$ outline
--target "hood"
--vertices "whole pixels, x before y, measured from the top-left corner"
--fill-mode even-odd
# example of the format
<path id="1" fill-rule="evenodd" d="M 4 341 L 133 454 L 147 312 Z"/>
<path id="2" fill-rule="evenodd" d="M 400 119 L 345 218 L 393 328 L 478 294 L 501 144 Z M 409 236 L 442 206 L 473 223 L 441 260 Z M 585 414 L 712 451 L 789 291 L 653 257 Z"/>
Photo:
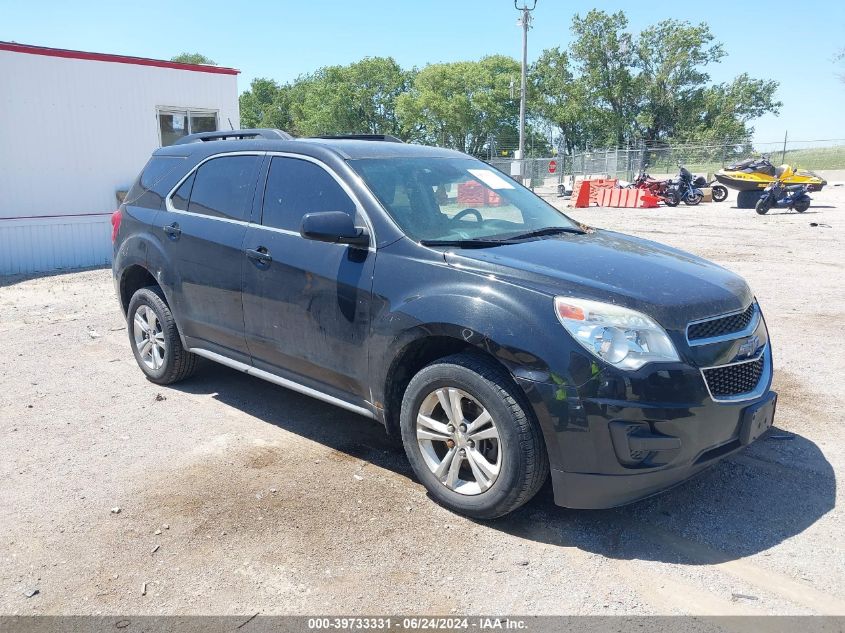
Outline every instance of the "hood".
<path id="1" fill-rule="evenodd" d="M 682 251 L 650 241 L 604 230 L 598 230 L 583 235 L 569 234 L 488 248 L 452 250 L 445 255 L 448 264 L 486 274 L 545 293 L 592 299 L 622 305 L 648 314 L 668 329 L 683 330 L 689 321 L 743 309 L 751 302 L 752 294 L 746 282 L 739 276 L 713 263 Z"/>

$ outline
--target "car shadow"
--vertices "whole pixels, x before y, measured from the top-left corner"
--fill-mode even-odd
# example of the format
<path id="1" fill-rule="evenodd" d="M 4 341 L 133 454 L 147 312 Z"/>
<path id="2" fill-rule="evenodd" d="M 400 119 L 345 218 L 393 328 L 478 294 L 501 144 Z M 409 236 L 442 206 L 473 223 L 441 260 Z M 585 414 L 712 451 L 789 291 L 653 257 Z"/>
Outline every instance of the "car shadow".
<path id="1" fill-rule="evenodd" d="M 550 483 L 524 508 L 495 523 L 493 527 L 508 533 L 553 545 L 573 547 L 614 558 L 648 560 L 695 565 L 717 564 L 763 552 L 801 533 L 835 507 L 836 481 L 833 469 L 819 448 L 809 439 L 774 428 L 768 434 L 743 451 L 724 460 L 690 480 L 659 495 L 622 507 L 606 510 L 572 510 L 555 507 Z"/>
<path id="2" fill-rule="evenodd" d="M 806 530 L 834 507 L 837 486 L 834 471 L 819 448 L 809 439 L 774 428 L 769 434 L 746 449 L 663 494 L 619 508 L 607 510 L 575 510 L 556 507 L 549 481 L 532 501 L 503 519 L 478 523 L 515 536 L 558 547 L 574 547 L 611 558 L 649 560 L 694 565 L 716 564 L 762 552 Z M 213 396 L 216 400 L 283 429 L 414 480 L 414 475 L 400 445 L 386 435 L 380 423 L 216 364 L 206 361 L 193 379 L 173 386 L 174 390 Z"/>

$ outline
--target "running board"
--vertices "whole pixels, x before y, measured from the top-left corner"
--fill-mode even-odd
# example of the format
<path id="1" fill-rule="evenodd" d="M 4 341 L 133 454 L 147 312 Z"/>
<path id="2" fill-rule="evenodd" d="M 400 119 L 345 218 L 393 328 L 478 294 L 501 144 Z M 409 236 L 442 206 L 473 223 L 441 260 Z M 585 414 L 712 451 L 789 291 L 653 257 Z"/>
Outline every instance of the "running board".
<path id="1" fill-rule="evenodd" d="M 229 358 L 219 354 L 200 348 L 189 348 L 187 351 L 250 375 L 322 401 L 356 413 L 372 419 L 376 419 L 375 413 L 366 408 L 352 404 L 338 398 L 301 384 Z"/>

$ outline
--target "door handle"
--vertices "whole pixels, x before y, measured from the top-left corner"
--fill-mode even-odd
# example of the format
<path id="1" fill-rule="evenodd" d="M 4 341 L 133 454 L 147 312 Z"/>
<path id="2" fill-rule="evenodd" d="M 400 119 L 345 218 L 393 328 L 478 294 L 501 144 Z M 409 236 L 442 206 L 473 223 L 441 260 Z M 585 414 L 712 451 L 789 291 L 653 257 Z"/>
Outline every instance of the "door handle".
<path id="1" fill-rule="evenodd" d="M 273 261 L 271 255 L 266 247 L 260 247 L 257 249 L 246 249 L 246 254 L 248 258 L 262 265 L 269 265 Z"/>
<path id="2" fill-rule="evenodd" d="M 179 238 L 181 234 L 181 229 L 178 224 L 175 222 L 169 225 L 165 225 L 163 228 L 164 232 L 171 238 L 175 240 Z"/>

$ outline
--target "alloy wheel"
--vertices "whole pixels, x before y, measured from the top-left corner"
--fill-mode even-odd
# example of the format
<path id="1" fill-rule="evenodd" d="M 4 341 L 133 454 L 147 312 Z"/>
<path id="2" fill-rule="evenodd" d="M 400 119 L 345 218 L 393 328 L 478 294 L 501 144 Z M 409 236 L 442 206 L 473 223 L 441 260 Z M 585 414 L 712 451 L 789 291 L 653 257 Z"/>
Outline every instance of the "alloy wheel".
<path id="1" fill-rule="evenodd" d="M 157 371 L 163 366 L 166 352 L 165 336 L 162 330 L 162 325 L 156 314 L 152 308 L 142 304 L 137 309 L 133 318 L 133 337 L 139 357 L 146 367 L 152 370 Z"/>
<path id="2" fill-rule="evenodd" d="M 472 395 L 458 388 L 443 387 L 431 392 L 423 399 L 417 415 L 416 426 L 417 441 L 424 461 L 439 482 L 456 493 L 467 495 L 478 495 L 490 489 L 501 471 L 503 451 L 500 446 L 499 431 L 495 422 L 487 410 Z"/>

